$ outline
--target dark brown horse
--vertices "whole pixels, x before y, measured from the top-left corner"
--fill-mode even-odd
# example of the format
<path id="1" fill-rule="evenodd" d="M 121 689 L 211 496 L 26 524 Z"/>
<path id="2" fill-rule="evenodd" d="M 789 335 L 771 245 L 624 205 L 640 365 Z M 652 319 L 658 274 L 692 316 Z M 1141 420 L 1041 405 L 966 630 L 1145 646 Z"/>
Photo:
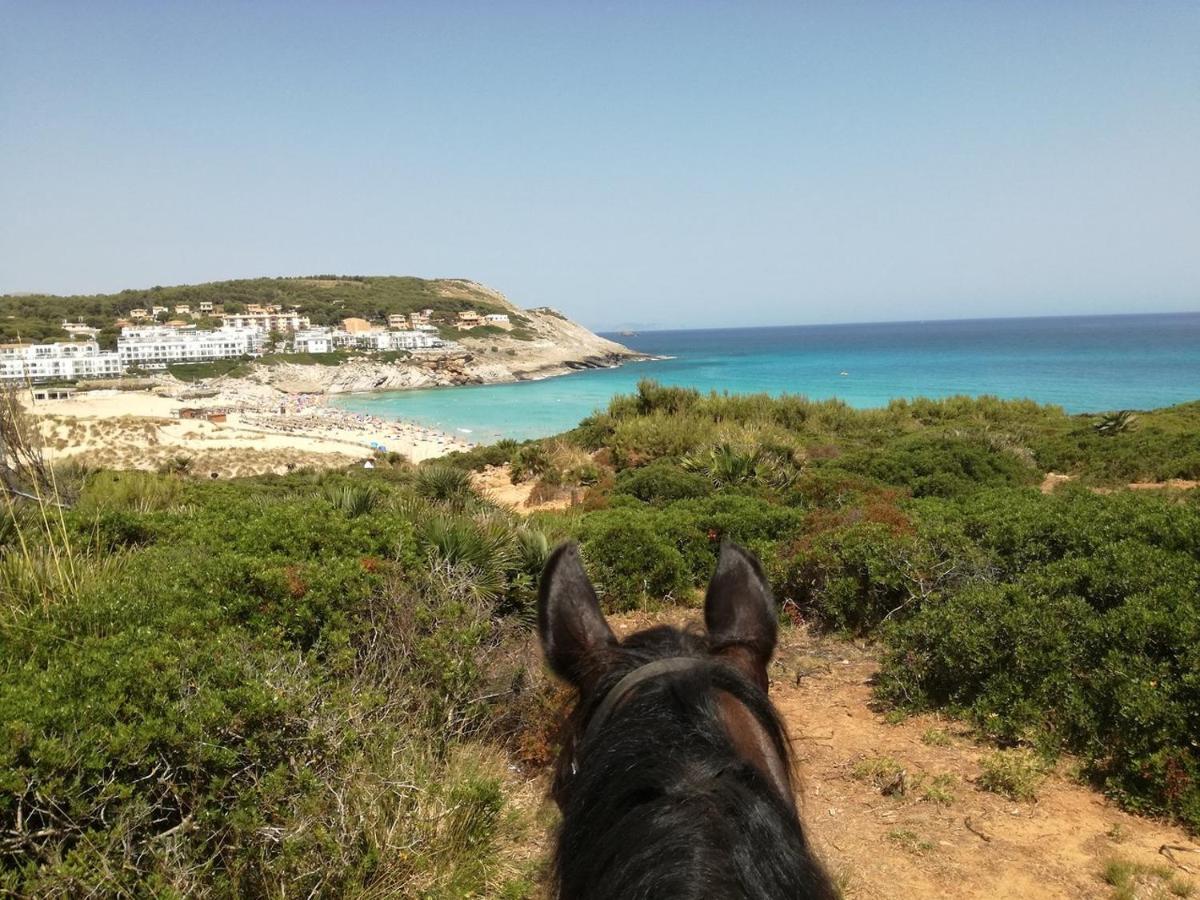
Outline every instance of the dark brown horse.
<path id="1" fill-rule="evenodd" d="M 756 559 L 740 548 L 725 542 L 705 601 L 706 634 L 661 626 L 618 640 L 605 620 L 574 544 L 560 547 L 546 565 L 539 597 L 539 632 L 545 656 L 552 669 L 579 691 L 552 789 L 563 814 L 554 863 L 557 894 L 562 900 L 660 898 L 834 898 L 837 894 L 807 842 L 795 807 L 790 750 L 784 729 L 767 696 L 767 666 L 776 644 L 776 606 Z"/>

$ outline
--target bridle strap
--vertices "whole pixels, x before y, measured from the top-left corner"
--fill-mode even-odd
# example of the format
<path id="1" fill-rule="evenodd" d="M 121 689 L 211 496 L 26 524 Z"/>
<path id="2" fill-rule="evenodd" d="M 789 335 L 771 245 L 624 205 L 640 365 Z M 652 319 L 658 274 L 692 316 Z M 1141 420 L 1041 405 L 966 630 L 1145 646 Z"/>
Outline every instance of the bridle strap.
<path id="1" fill-rule="evenodd" d="M 710 660 L 694 657 L 668 657 L 650 662 L 636 668 L 624 676 L 606 695 L 593 714 L 583 735 L 583 744 L 587 742 L 603 725 L 613 712 L 618 704 L 638 685 L 646 681 L 663 675 L 702 667 L 710 664 Z"/>

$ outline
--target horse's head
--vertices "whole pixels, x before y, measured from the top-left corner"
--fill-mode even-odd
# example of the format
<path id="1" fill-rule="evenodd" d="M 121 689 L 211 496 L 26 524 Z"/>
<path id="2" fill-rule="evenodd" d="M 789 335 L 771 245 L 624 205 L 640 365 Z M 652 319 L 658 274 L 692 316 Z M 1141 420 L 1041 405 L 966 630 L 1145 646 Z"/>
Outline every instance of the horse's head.
<path id="1" fill-rule="evenodd" d="M 668 683 L 694 682 L 689 694 L 697 710 L 726 735 L 737 755 L 761 773 L 789 807 L 793 806 L 789 750 L 780 724 L 766 697 L 768 685 L 767 667 L 777 642 L 777 615 L 774 601 L 757 559 L 735 544 L 725 541 L 704 602 L 704 633 L 663 626 L 640 631 L 619 642 L 606 620 L 574 543 L 557 548 L 545 567 L 539 598 L 539 632 L 544 655 L 552 670 L 578 690 L 578 702 L 568 729 L 553 793 L 561 806 L 581 763 L 600 732 L 612 724 L 626 704 L 644 703 L 656 697 L 669 705 L 682 703 L 680 691 L 667 692 Z"/>

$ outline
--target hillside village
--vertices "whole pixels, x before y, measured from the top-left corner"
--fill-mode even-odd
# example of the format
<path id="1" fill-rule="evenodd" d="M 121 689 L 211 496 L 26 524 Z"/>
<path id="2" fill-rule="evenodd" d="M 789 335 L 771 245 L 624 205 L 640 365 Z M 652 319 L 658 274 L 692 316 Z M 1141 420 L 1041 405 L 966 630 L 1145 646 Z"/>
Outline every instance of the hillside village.
<path id="1" fill-rule="evenodd" d="M 249 304 L 227 313 L 223 304 L 201 300 L 194 310 L 191 305 L 135 307 L 112 323 L 118 333 L 115 349 L 103 349 L 100 342 L 101 329 L 81 321 L 62 321 L 61 327 L 71 340 L 36 343 L 13 342 L 0 345 L 0 380 L 35 383 L 110 378 L 166 370 L 171 364 L 211 362 L 228 359 L 257 359 L 269 353 L 309 354 L 443 351 L 455 349 L 458 344 L 441 336 L 443 332 L 467 333 L 484 327 L 509 332 L 514 326 L 508 313 L 466 310 L 440 315 L 432 306 L 407 314 L 391 313 L 381 322 L 354 316 L 344 317 L 338 326 L 314 325 L 297 305 Z"/>

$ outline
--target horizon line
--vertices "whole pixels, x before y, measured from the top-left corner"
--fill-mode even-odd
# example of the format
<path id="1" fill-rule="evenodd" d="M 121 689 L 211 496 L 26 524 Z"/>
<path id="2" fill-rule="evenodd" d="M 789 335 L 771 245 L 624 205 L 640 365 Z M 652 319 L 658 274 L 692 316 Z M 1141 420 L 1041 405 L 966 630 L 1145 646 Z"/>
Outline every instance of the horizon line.
<path id="1" fill-rule="evenodd" d="M 912 325 L 960 322 L 1016 321 L 1025 320 L 1118 318 L 1184 316 L 1200 315 L 1200 308 L 1192 310 L 1183 310 L 1119 313 L 1079 313 L 1032 315 L 986 316 L 965 316 L 961 317 L 890 320 L 878 320 L 808 323 L 778 323 L 762 325 L 722 326 L 705 326 L 678 328 L 645 327 L 639 328 L 595 328 L 595 333 L 603 335 L 621 335 L 624 331 L 637 335 L 648 333 L 665 333 L 689 331 L 734 331 L 765 330 L 783 328 L 813 328 L 882 325 Z"/>

